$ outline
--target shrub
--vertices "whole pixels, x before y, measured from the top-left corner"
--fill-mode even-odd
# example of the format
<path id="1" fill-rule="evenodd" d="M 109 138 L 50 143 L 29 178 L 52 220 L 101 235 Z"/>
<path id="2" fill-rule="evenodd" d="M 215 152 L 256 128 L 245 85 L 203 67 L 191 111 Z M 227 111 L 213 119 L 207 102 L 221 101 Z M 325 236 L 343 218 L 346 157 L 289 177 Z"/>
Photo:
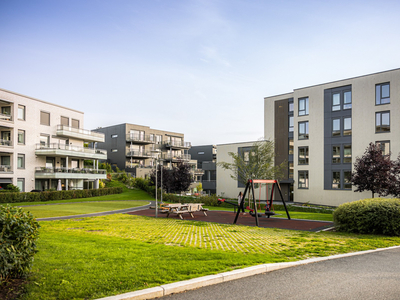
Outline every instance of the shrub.
<path id="1" fill-rule="evenodd" d="M 341 231 L 354 233 L 377 234 L 382 234 L 392 236 L 400 236 L 400 199 L 371 198 L 343 204 L 338 207 L 333 213 L 333 217 L 337 231 Z"/>
<path id="2" fill-rule="evenodd" d="M 0 228 L 2 228 L 0 232 L 0 284 L 10 278 L 20 278 L 24 276 L 29 272 L 33 257 L 36 252 L 36 242 L 39 232 L 39 224 L 30 213 L 25 212 L 20 208 L 7 206 L 0 206 Z"/>

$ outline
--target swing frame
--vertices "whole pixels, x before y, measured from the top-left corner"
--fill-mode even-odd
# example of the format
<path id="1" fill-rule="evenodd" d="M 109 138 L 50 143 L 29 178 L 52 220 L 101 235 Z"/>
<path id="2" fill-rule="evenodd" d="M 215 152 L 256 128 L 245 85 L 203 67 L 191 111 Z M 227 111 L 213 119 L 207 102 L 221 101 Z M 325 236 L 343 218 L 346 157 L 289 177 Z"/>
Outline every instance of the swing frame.
<path id="1" fill-rule="evenodd" d="M 249 179 L 247 183 L 240 203 L 239 208 L 244 206 L 244 203 L 246 194 L 251 192 L 254 206 L 254 210 L 256 222 L 256 226 L 260 227 L 259 226 L 259 218 L 257 210 L 257 205 L 255 197 L 255 191 L 254 184 L 273 184 L 271 191 L 270 208 L 268 209 L 271 209 L 271 207 L 274 188 L 276 187 L 278 191 L 285 209 L 288 219 L 289 220 L 291 219 L 284 199 L 282 193 L 280 186 L 277 180 L 255 179 Z M 234 224 L 236 224 L 240 212 L 240 208 L 236 214 L 233 225 Z"/>

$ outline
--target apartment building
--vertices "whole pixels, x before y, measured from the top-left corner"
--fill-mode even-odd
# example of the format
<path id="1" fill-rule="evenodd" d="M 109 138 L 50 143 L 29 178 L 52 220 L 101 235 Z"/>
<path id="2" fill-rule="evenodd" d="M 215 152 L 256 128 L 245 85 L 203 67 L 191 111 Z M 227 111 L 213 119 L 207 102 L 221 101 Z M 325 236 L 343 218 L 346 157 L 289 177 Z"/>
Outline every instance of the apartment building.
<path id="1" fill-rule="evenodd" d="M 173 132 L 153 129 L 147 126 L 124 123 L 107 127 L 97 128 L 95 131 L 105 135 L 105 141 L 97 143 L 98 147 L 106 149 L 108 153 L 107 162 L 116 167 L 132 174 L 137 177 L 144 177 L 154 169 L 155 160 L 157 157 L 157 162 L 168 168 L 179 162 L 184 162 L 193 165 L 193 176 L 201 176 L 203 171 L 197 169 L 197 162 L 191 159 L 191 155 L 187 153 L 191 147 L 191 143 L 184 140 L 184 134 Z"/>
<path id="2" fill-rule="evenodd" d="M 84 116 L 83 112 L 78 111 L 6 90 L 0 89 L 0 186 L 4 187 L 10 183 L 19 187 L 21 191 L 57 189 L 74 189 L 97 188 L 99 180 L 106 178 L 106 171 L 98 169 L 98 161 L 107 159 L 107 152 L 104 150 L 87 148 L 84 142 L 104 142 L 104 134 L 93 132 L 89 130 L 82 129 L 84 122 Z M 85 161 L 89 162 L 90 166 L 85 166 Z"/>
<path id="3" fill-rule="evenodd" d="M 198 181 L 201 181 L 202 185 L 203 191 L 208 194 L 216 194 L 216 169 L 217 149 L 216 145 L 205 145 L 203 146 L 193 146 L 189 149 L 188 153 L 190 154 L 192 159 L 197 161 L 197 167 L 199 170 L 203 170 L 204 174 L 202 176 Z"/>
<path id="4" fill-rule="evenodd" d="M 276 164 L 287 161 L 288 165 L 284 182 L 285 188 L 291 191 L 293 201 L 297 202 L 327 205 L 335 205 L 370 197 L 370 192 L 355 193 L 350 179 L 356 157 L 361 157 L 371 141 L 379 144 L 386 155 L 391 152 L 395 159 L 400 151 L 400 68 L 387 71 L 296 89 L 289 93 L 264 98 L 264 132 L 266 138 L 275 140 L 277 157 Z"/>

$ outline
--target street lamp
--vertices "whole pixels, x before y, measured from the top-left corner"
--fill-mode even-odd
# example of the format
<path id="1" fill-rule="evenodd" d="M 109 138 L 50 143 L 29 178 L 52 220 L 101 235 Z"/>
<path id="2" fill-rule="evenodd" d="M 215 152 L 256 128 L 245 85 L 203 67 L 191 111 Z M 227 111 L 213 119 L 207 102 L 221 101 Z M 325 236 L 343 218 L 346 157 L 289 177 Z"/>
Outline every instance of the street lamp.
<path id="1" fill-rule="evenodd" d="M 156 219 L 158 216 L 158 203 L 157 182 L 157 165 L 158 157 L 160 153 L 160 151 L 159 149 L 155 149 L 150 152 L 154 154 L 153 158 L 155 161 L 155 197 L 156 201 L 155 210 L 155 215 Z"/>

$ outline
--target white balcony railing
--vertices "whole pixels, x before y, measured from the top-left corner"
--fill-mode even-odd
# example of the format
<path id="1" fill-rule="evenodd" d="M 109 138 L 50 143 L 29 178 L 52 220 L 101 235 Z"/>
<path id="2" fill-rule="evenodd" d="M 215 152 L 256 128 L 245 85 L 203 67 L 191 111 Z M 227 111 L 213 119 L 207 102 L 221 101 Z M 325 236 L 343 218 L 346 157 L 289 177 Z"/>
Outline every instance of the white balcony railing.
<path id="1" fill-rule="evenodd" d="M 62 173 L 91 174 L 106 174 L 106 170 L 105 169 L 101 169 L 95 170 L 97 169 L 83 168 L 70 168 L 60 167 L 56 168 L 52 167 L 36 167 L 35 169 L 35 173 Z"/>
<path id="2" fill-rule="evenodd" d="M 12 172 L 12 167 L 9 165 L 0 165 L 0 172 Z"/>
<path id="3" fill-rule="evenodd" d="M 167 147 L 182 148 L 191 148 L 191 142 L 177 141 L 164 141 L 164 145 Z"/>
<path id="4" fill-rule="evenodd" d="M 70 127 L 72 126 L 61 125 L 57 125 L 57 135 L 61 136 L 76 137 L 89 141 L 93 141 L 104 142 L 105 138 L 105 134 L 104 133 L 96 132 L 90 130 L 78 128 Z"/>
<path id="5" fill-rule="evenodd" d="M 9 140 L 0 139 L 0 146 L 12 146 L 12 142 L 13 141 Z"/>
<path id="6" fill-rule="evenodd" d="M 54 150 L 61 150 L 77 152 L 82 153 L 95 154 L 106 155 L 108 151 L 101 149 L 97 149 L 72 145 L 62 144 L 53 143 L 49 144 L 36 144 L 36 150 L 47 150 L 45 149 Z"/>

